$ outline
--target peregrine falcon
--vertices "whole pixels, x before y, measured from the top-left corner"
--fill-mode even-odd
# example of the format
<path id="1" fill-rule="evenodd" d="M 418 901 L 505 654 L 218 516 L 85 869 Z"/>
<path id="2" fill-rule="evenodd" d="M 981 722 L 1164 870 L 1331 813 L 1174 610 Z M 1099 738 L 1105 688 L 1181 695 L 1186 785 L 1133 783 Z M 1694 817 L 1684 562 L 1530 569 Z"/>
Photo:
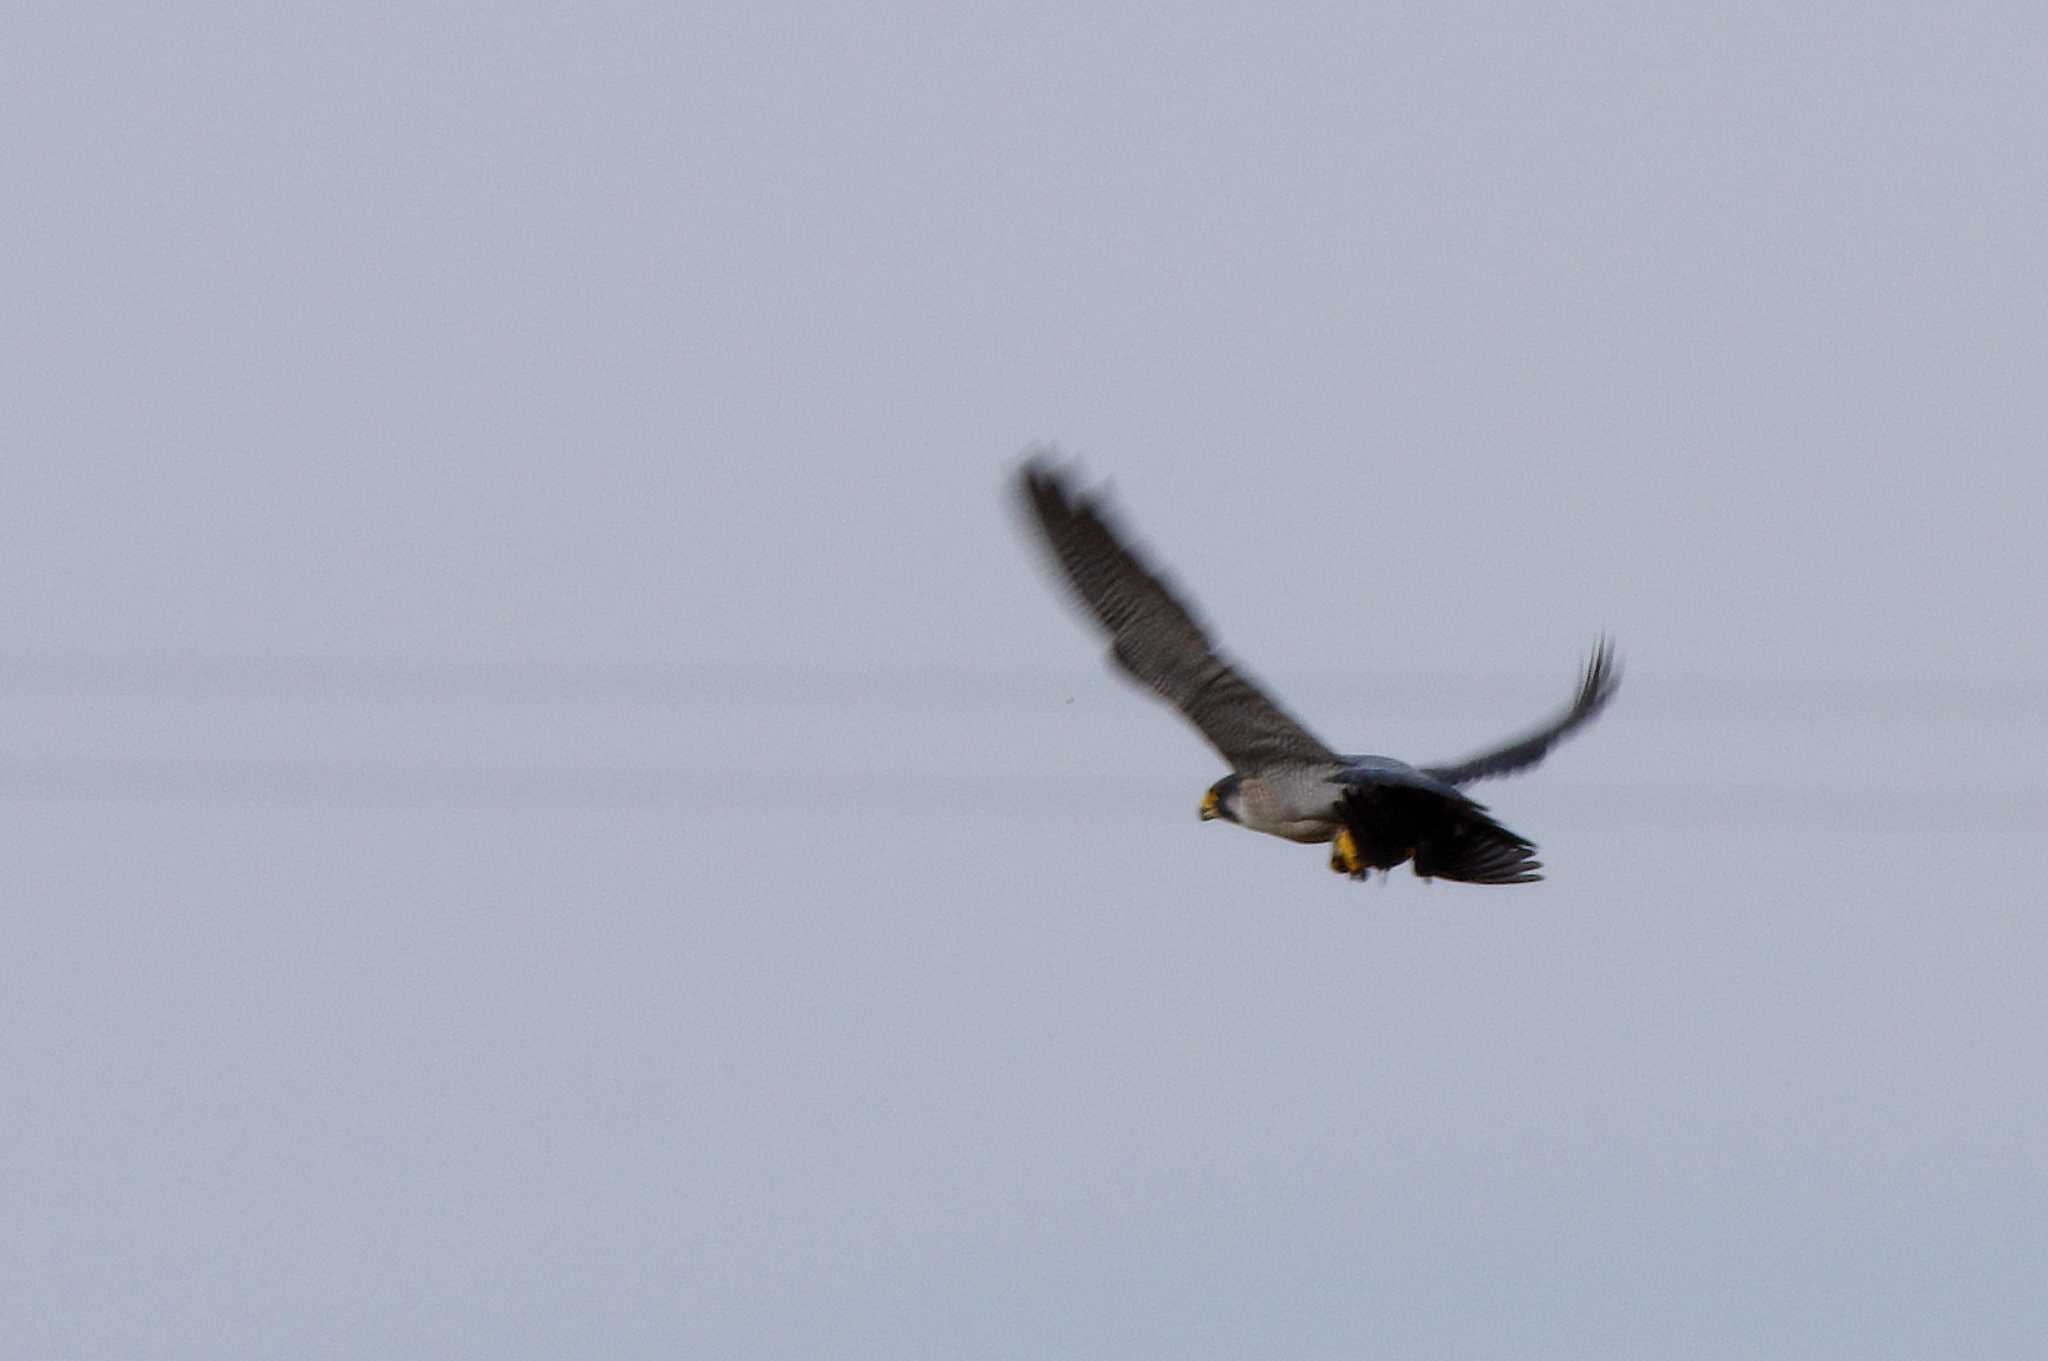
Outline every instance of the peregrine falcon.
<path id="1" fill-rule="evenodd" d="M 1099 496 L 1084 494 L 1042 450 L 1028 457 L 1017 478 L 1020 500 L 1074 594 L 1111 638 L 1110 657 L 1129 675 L 1180 709 L 1232 769 L 1204 794 L 1200 819 L 1220 819 L 1296 842 L 1331 844 L 1330 867 L 1357 880 L 1411 861 L 1417 876 L 1484 884 L 1524 883 L 1541 879 L 1533 843 L 1500 825 L 1458 786 L 1532 767 L 1561 739 L 1594 718 L 1614 695 L 1620 676 L 1610 641 L 1602 637 L 1584 668 L 1574 700 L 1561 714 L 1518 739 L 1454 764 L 1417 767 L 1383 756 L 1343 755 L 1330 750 L 1217 651 L 1203 625 L 1163 577 L 1130 546 Z"/>

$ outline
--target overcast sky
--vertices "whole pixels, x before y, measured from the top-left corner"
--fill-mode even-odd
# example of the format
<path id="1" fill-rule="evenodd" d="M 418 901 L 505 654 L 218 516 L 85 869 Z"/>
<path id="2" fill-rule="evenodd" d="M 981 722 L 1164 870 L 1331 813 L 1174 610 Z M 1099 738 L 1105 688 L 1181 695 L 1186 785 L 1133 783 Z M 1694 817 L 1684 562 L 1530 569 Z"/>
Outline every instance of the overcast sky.
<path id="1" fill-rule="evenodd" d="M 2046 20 L 2036 6 L 1181 5 L 26 5 L 0 48 L 0 457 L 0 864 L 0 1354 L 24 1357 L 2016 1357 L 2048 1335 L 2048 926 L 2036 859 L 2048 826 Z M 1553 710 L 1602 629 L 1619 637 L 1628 677 L 1610 713 L 1532 775 L 1480 791 L 1549 867 L 1529 888 L 1344 882 L 1309 849 L 1195 819 L 1218 762 L 1176 716 L 1115 678 L 1017 534 L 1006 486 L 1024 446 L 1049 439 L 1082 459 L 1240 657 L 1336 747 L 1455 758 Z"/>

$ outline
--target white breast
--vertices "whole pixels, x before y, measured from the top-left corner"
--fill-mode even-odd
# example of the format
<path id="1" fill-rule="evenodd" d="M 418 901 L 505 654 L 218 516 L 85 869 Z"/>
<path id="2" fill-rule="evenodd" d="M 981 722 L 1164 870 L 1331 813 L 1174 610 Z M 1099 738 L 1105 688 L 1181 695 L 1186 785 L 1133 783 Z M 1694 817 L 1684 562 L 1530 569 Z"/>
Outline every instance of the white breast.
<path id="1" fill-rule="evenodd" d="M 1243 825 L 1253 830 L 1302 843 L 1329 842 L 1340 826 L 1333 816 L 1334 794 L 1326 780 L 1304 775 L 1300 780 L 1283 776 L 1271 778 L 1246 778 L 1241 781 L 1239 814 Z"/>

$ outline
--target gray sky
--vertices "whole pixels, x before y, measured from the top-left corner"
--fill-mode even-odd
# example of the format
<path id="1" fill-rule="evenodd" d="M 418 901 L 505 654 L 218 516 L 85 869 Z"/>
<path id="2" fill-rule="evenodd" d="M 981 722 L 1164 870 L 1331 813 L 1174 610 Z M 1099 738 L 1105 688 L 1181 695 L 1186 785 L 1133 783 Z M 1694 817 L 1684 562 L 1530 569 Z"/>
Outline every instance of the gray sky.
<path id="1" fill-rule="evenodd" d="M 1995 1357 L 2026 1353 L 2048 1329 L 2048 935 L 2033 857 L 2048 819 L 2048 628 L 2043 628 L 2048 24 L 2034 7 L 1430 5 L 1258 6 L 26 6 L 5 43 L 0 558 L 0 857 L 10 868 L 0 1000 L 0 1352 L 13 1356 Z M 1526 890 L 1342 882 L 1307 850 L 1194 818 L 1217 762 L 1175 717 L 1114 679 L 1018 539 L 1003 498 L 1018 450 L 1043 438 L 1082 456 L 1242 658 L 1336 745 L 1426 759 L 1460 756 L 1557 706 L 1598 630 L 1619 635 L 1629 678 L 1613 711 L 1533 776 L 1485 792 L 1552 874 Z"/>

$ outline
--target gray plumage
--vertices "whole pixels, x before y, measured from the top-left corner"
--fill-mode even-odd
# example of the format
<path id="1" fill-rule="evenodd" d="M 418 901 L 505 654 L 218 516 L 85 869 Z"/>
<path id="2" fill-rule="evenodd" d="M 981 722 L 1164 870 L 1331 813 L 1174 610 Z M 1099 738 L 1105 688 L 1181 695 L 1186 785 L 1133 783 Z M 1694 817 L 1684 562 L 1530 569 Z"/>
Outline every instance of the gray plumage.
<path id="1" fill-rule="evenodd" d="M 1020 484 L 1047 545 L 1083 606 L 1091 610 L 1112 640 L 1112 656 L 1128 674 L 1180 709 L 1226 761 L 1239 770 L 1264 768 L 1298 762 L 1326 764 L 1338 757 L 1217 653 L 1203 625 L 1160 576 L 1126 545 L 1099 499 L 1073 494 L 1059 469 L 1042 457 L 1026 464 Z"/>
<path id="2" fill-rule="evenodd" d="M 1018 476 L 1019 498 L 1072 593 L 1109 636 L 1113 661 L 1130 676 L 1177 707 L 1233 769 L 1205 797 L 1201 813 L 1299 842 L 1333 842 L 1332 867 L 1357 878 L 1412 860 L 1417 874 L 1484 883 L 1519 883 L 1540 878 L 1531 843 L 1499 825 L 1457 786 L 1534 766 L 1556 743 L 1600 713 L 1620 681 L 1611 646 L 1604 638 L 1587 664 L 1573 703 L 1556 718 L 1515 740 L 1455 764 L 1417 768 L 1385 756 L 1340 756 L 1317 739 L 1218 650 L 1205 627 L 1165 578 L 1132 547 L 1099 497 L 1081 493 L 1048 453 L 1028 458 Z"/>

